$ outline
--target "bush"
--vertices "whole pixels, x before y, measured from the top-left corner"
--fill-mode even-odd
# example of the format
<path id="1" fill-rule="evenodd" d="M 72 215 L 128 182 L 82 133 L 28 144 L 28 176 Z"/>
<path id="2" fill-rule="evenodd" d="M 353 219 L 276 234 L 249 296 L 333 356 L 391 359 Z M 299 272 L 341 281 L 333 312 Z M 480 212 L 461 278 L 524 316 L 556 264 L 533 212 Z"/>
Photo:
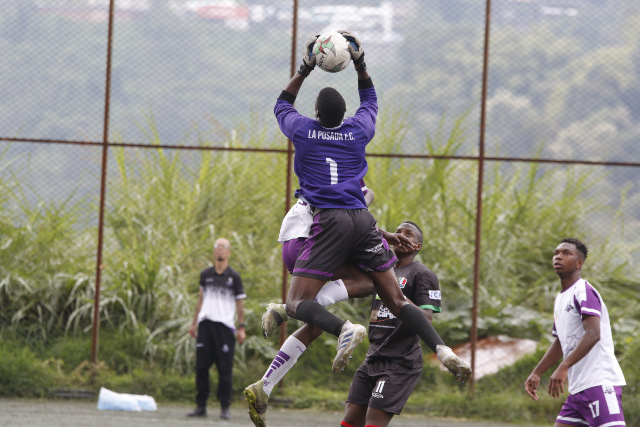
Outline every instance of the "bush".
<path id="1" fill-rule="evenodd" d="M 11 342 L 0 340 L 0 396 L 7 397 L 40 397 L 47 396 L 54 386 L 59 376 L 55 361 L 45 361 L 39 360 L 31 350 L 26 347 L 16 346 Z"/>
<path id="2" fill-rule="evenodd" d="M 85 363 L 91 359 L 91 336 L 87 335 L 81 336 L 68 336 L 54 340 L 48 348 L 42 350 L 48 357 L 61 361 L 61 366 L 64 373 L 70 373 L 79 367 L 84 361 Z"/>
<path id="3" fill-rule="evenodd" d="M 276 237 L 285 201 L 281 191 L 264 185 L 266 181 L 283 182 L 286 157 L 265 153 L 205 152 L 194 156 L 157 149 L 126 156 L 124 149 L 113 149 L 119 174 L 110 181 L 110 202 L 105 221 L 105 268 L 101 287 L 99 365 L 88 364 L 95 289 L 91 267 L 95 230 L 76 214 L 88 201 L 36 204 L 21 195 L 19 183 L 0 187 L 0 234 L 4 239 L 0 249 L 0 327 L 12 333 L 11 345 L 3 342 L 0 381 L 1 392 L 17 396 L 43 396 L 53 383 L 98 389 L 101 384 L 122 391 L 145 393 L 168 399 L 190 399 L 194 392 L 194 343 L 187 333 L 197 298 L 198 271 L 210 264 L 211 244 L 221 234 L 229 237 L 233 245 L 232 266 L 241 272 L 248 296 L 246 303 L 247 342 L 236 350 L 233 390 L 238 392 L 261 377 L 277 350 L 277 338 L 263 340 L 259 325 L 265 302 L 279 300 L 282 268 Z M 588 190 L 602 179 L 602 174 L 579 173 L 582 168 L 549 168 L 538 165 L 497 163 L 488 167 L 483 204 L 482 270 L 480 278 L 478 336 L 500 333 L 537 339 L 549 333 L 554 295 L 559 284 L 549 265 L 554 244 L 565 235 L 588 236 L 593 253 L 586 276 L 601 288 L 611 314 L 616 313 L 614 337 L 629 384 L 624 399 L 630 423 L 640 425 L 636 395 L 640 374 L 634 362 L 638 349 L 638 308 L 634 266 L 620 255 L 631 251 L 616 240 L 618 230 L 589 230 L 585 215 L 604 206 Z M 472 184 L 478 176 L 475 163 L 445 158 L 460 152 L 465 135 L 462 118 L 449 133 L 440 127 L 434 141 L 428 137 L 420 151 L 443 159 L 372 157 L 366 182 L 381 196 L 371 209 L 381 228 L 392 229 L 406 219 L 415 220 L 426 232 L 425 246 L 417 258 L 438 273 L 443 293 L 443 311 L 433 322 L 446 343 L 453 345 L 468 340 L 471 320 L 475 218 L 475 190 Z M 540 353 L 477 383 L 477 394 L 471 398 L 449 375 L 427 365 L 414 399 L 439 415 L 488 417 L 509 416 L 545 420 L 556 413 L 556 401 L 533 402 L 523 395 L 522 384 Z M 318 390 L 314 405 L 341 406 L 353 372 L 366 351 L 365 345 L 357 349 L 352 366 L 337 376 L 328 370 L 335 353 L 336 338 L 325 334 L 303 355 L 278 392 L 294 398 L 296 406 L 313 404 L 300 398 L 302 388 Z M 375 149 L 385 153 L 402 152 L 406 130 L 401 114 L 380 116 Z M 342 302 L 331 309 L 341 318 L 364 322 L 369 316 L 370 300 Z M 292 333 L 300 324 L 290 320 L 287 332 Z M 274 171 L 268 177 L 255 171 Z"/>

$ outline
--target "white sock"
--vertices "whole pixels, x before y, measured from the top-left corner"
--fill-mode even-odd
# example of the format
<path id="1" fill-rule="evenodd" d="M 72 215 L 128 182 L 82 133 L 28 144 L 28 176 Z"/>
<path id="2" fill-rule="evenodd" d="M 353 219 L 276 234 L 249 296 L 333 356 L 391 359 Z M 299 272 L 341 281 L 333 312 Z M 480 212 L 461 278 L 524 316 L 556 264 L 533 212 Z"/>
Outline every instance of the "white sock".
<path id="1" fill-rule="evenodd" d="M 270 395 L 274 387 L 294 365 L 297 361 L 298 357 L 306 350 L 306 346 L 292 335 L 289 336 L 280 349 L 262 379 L 263 381 L 263 388 L 267 395 Z"/>
<path id="2" fill-rule="evenodd" d="M 321 289 L 316 296 L 315 301 L 325 307 L 329 306 L 337 302 L 343 301 L 349 299 L 348 293 L 343 281 L 340 279 L 327 282 Z"/>

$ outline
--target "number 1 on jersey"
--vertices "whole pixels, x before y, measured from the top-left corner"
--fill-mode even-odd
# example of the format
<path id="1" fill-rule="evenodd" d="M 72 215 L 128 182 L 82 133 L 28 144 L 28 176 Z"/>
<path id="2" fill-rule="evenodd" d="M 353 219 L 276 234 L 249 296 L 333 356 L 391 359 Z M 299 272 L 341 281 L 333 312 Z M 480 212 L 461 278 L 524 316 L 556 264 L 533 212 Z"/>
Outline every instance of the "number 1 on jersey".
<path id="1" fill-rule="evenodd" d="M 330 158 L 326 158 L 326 163 L 329 163 L 330 175 L 331 180 L 330 184 L 333 185 L 338 183 L 338 164 L 334 160 Z"/>

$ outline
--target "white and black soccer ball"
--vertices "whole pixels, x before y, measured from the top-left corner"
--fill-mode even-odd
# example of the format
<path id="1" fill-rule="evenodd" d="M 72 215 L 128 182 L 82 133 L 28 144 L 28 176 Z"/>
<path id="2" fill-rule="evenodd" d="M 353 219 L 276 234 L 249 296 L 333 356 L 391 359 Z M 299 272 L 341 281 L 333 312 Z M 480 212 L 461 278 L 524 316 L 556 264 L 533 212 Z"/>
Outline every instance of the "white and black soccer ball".
<path id="1" fill-rule="evenodd" d="M 348 48 L 350 44 L 344 36 L 337 32 L 333 31 L 324 33 L 319 36 L 313 47 L 313 52 L 316 58 L 316 65 L 321 69 L 328 72 L 333 73 L 341 71 L 347 67 L 351 61 L 351 55 Z"/>

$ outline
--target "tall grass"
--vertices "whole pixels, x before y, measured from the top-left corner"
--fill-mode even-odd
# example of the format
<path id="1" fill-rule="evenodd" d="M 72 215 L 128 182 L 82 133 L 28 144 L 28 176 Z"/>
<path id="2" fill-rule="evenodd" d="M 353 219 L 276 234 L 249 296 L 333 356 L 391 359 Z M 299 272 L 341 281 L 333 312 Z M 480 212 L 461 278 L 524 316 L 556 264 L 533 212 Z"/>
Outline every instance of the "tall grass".
<path id="1" fill-rule="evenodd" d="M 59 335 L 73 326 L 68 322 L 70 313 L 85 299 L 91 300 L 93 293 L 88 277 L 91 267 L 86 246 L 86 234 L 77 228 L 81 202 L 72 202 L 70 197 L 59 202 L 36 198 L 35 202 L 30 199 L 11 173 L 6 170 L 8 163 L 2 163 L 6 152 L 0 153 L 0 251 L 0 328 L 14 329 L 23 340 L 46 340 L 53 336 Z"/>
<path id="2" fill-rule="evenodd" d="M 104 273 L 106 286 L 101 309 L 108 324 L 121 329 L 147 329 L 148 336 L 145 354 L 152 359 L 157 356 L 171 360 L 171 366 L 186 371 L 192 368 L 194 345 L 187 332 L 194 314 L 200 271 L 211 264 L 213 242 L 220 237 L 227 237 L 232 243 L 231 265 L 241 273 L 244 284 L 254 304 L 272 294 L 280 272 L 276 238 L 273 234 L 284 209 L 284 195 L 276 190 L 283 177 L 283 161 L 270 155 L 227 152 L 206 152 L 191 156 L 176 152 L 169 153 L 162 149 L 133 152 L 118 149 L 115 153 L 118 176 L 110 181 L 110 208 L 107 215 L 108 231 L 105 247 L 111 265 Z M 260 288 L 267 291 L 261 295 Z"/>
<path id="3" fill-rule="evenodd" d="M 100 311 L 102 342 L 100 356 L 116 372 L 129 375 L 147 367 L 185 374 L 193 369 L 194 344 L 186 332 L 194 314 L 200 270 L 210 265 L 213 240 L 225 236 L 232 242 L 231 265 L 241 273 L 247 294 L 246 311 L 249 339 L 236 353 L 236 364 L 246 375 L 259 376 L 276 351 L 276 340 L 262 340 L 258 324 L 266 301 L 279 300 L 282 269 L 277 235 L 286 202 L 281 183 L 285 180 L 285 155 L 254 152 L 199 152 L 122 148 L 112 150 L 113 159 L 109 176 Z M 558 284 L 549 265 L 551 254 L 559 238 L 572 235 L 586 239 L 592 248 L 588 278 L 607 291 L 603 294 L 612 314 L 619 353 L 624 367 L 632 372 L 631 384 L 639 380 L 631 361 L 639 343 L 638 283 L 627 257 L 616 256 L 616 252 L 629 250 L 612 230 L 593 230 L 583 222 L 584 213 L 603 207 L 592 190 L 603 176 L 581 173 L 577 169 L 526 164 L 487 163 L 483 203 L 479 319 L 479 336 L 500 333 L 537 339 L 548 335 L 551 309 Z M 61 357 L 73 365 L 81 364 L 78 348 L 86 346 L 93 316 L 95 230 L 83 223 L 78 212 L 95 205 L 94 200 L 31 203 L 6 167 L 0 174 L 0 333 L 39 349 L 45 357 Z M 477 161 L 371 157 L 367 183 L 377 195 L 371 209 L 380 226 L 391 231 L 402 221 L 413 220 L 423 228 L 426 243 L 418 258 L 438 274 L 443 292 L 443 313 L 435 318 L 435 326 L 449 344 L 468 340 L 473 276 L 476 200 Z M 311 346 L 289 378 L 290 384 L 309 382 L 317 386 L 327 383 L 322 373 L 309 368 L 331 362 L 336 339 L 327 335 Z M 465 116 L 446 129 L 444 124 L 421 142 L 420 152 L 443 156 L 457 153 L 468 134 Z M 383 112 L 374 144 L 376 153 L 401 152 L 408 141 L 404 114 Z M 230 134 L 228 146 L 278 145 L 264 139 L 266 133 L 254 130 Z M 367 300 L 340 303 L 331 309 L 342 318 L 365 319 L 370 306 Z M 337 389 L 348 383 L 348 376 L 332 383 Z M 292 320 L 287 324 L 290 332 L 300 324 Z M 152 127 L 149 140 L 159 143 Z"/>

